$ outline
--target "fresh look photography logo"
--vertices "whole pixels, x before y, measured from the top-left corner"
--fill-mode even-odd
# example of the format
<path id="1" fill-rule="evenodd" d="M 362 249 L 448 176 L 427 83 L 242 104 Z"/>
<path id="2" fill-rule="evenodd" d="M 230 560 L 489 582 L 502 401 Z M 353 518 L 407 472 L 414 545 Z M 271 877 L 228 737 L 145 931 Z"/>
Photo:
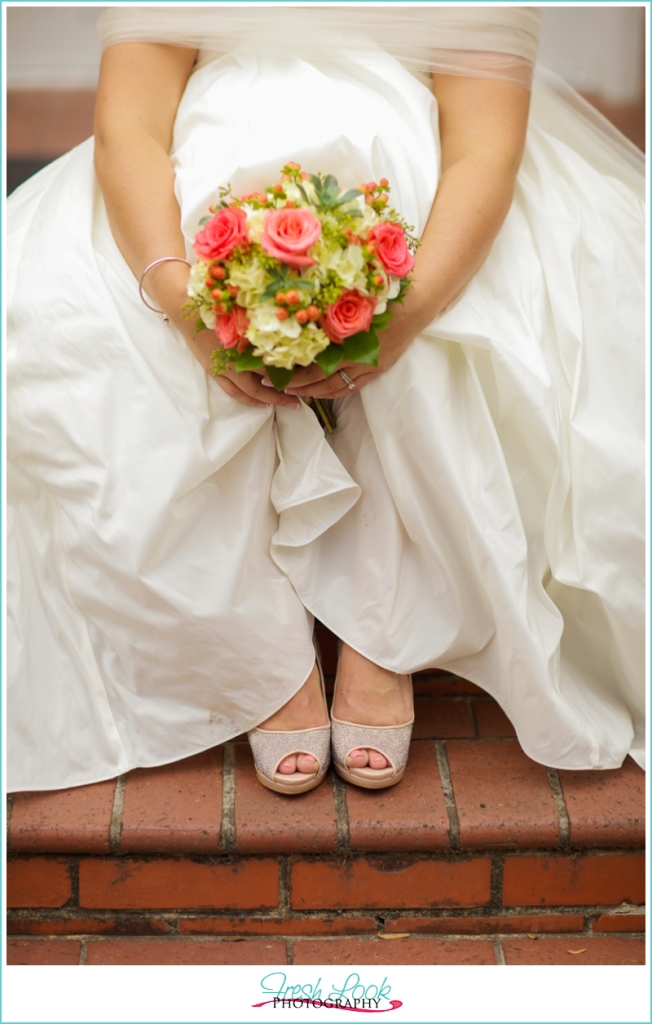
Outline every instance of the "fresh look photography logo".
<path id="1" fill-rule="evenodd" d="M 252 1004 L 256 1008 L 270 1006 L 274 1009 L 286 1010 L 311 1008 L 318 1009 L 334 1009 L 352 1012 L 383 1013 L 395 1010 L 402 1006 L 402 1001 L 390 998 L 391 989 L 386 976 L 379 982 L 374 979 L 364 979 L 357 973 L 350 973 L 343 984 L 325 984 L 320 976 L 316 981 L 290 984 L 284 972 L 272 972 L 261 979 L 261 991 L 265 1000 Z"/>

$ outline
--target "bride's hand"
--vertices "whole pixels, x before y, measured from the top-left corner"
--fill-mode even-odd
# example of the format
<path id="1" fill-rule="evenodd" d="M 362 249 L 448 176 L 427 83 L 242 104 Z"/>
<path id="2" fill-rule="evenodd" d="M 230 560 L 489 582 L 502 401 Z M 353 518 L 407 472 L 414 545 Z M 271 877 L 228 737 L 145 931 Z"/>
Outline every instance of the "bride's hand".
<path id="1" fill-rule="evenodd" d="M 262 373 L 245 371 L 238 373 L 229 370 L 213 379 L 231 397 L 244 404 L 256 406 L 280 405 L 291 408 L 298 408 L 299 402 L 297 398 L 276 391 L 272 388 L 263 386 L 262 381 L 264 379 Z M 186 328 L 184 335 L 189 348 L 207 373 L 211 376 L 211 356 L 218 346 L 214 332 L 208 329 L 191 336 Z"/>
<path id="2" fill-rule="evenodd" d="M 414 338 L 424 324 L 412 304 L 408 305 L 407 300 L 405 305 L 397 307 L 387 328 L 379 333 L 380 349 L 377 367 L 359 363 L 343 361 L 332 375 L 326 379 L 321 368 L 316 364 L 306 368 L 297 368 L 285 394 L 290 396 L 326 398 L 337 398 L 349 396 L 368 384 L 392 366 L 407 349 Z M 355 389 L 350 388 L 338 371 L 342 369 L 355 382 Z"/>

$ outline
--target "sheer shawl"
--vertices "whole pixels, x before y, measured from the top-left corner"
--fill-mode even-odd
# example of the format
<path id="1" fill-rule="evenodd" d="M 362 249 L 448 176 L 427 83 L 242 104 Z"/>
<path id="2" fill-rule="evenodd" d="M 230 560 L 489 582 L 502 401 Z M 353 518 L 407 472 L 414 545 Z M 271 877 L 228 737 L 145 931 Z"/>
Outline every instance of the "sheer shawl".
<path id="1" fill-rule="evenodd" d="M 396 6 L 352 5 L 326 7 L 298 5 L 251 7 L 222 5 L 147 7 L 110 7 L 99 17 L 98 28 L 103 49 L 127 41 L 156 42 L 199 49 L 201 63 L 207 55 L 242 50 L 261 56 L 300 56 L 308 60 L 347 61 L 352 52 L 366 51 L 370 59 L 381 59 L 388 53 L 415 74 L 434 72 L 500 79 L 530 88 L 540 29 L 540 14 L 536 8 L 471 6 L 451 7 L 415 7 L 402 3 Z"/>

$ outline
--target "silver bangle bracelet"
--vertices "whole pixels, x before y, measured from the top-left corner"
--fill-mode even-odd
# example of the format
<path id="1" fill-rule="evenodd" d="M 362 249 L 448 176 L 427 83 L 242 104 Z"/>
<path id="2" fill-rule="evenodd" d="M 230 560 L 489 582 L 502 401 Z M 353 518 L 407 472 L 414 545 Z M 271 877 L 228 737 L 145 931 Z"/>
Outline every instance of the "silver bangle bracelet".
<path id="1" fill-rule="evenodd" d="M 165 314 L 163 310 L 158 309 L 150 305 L 145 298 L 143 292 L 143 282 L 146 275 L 153 267 L 165 262 L 175 261 L 182 262 L 190 267 L 191 263 L 184 258 L 172 256 L 165 256 L 150 263 L 141 274 L 139 282 L 139 294 L 142 301 L 147 308 L 156 313 L 162 314 L 165 322 L 169 322 L 169 317 Z"/>

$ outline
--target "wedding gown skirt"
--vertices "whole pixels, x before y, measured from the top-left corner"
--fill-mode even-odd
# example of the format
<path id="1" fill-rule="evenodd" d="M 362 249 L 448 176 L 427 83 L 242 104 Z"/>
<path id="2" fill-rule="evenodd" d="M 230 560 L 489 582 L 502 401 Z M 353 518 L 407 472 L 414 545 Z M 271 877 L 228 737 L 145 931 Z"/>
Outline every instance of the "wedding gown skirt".
<path id="1" fill-rule="evenodd" d="M 393 367 L 365 389 L 337 403 L 338 428 L 329 442 L 310 411 L 246 407 L 229 398 L 193 359 L 180 336 L 139 301 L 137 284 L 114 243 L 93 169 L 91 139 L 24 184 L 9 201 L 10 348 L 8 364 L 10 457 L 9 576 L 9 789 L 52 789 L 107 779 L 134 767 L 166 763 L 220 743 L 266 719 L 298 690 L 312 669 L 312 615 L 376 663 L 401 673 L 438 666 L 474 681 L 496 698 L 514 724 L 525 753 L 546 765 L 568 768 L 616 768 L 629 752 L 641 763 L 643 752 L 643 381 L 644 219 L 635 189 L 603 167 L 594 139 L 583 146 L 574 116 L 543 86 L 535 88 L 527 146 L 512 208 L 484 266 L 454 305 L 427 328 Z M 392 202 L 421 233 L 435 193 L 439 159 L 436 103 L 425 86 L 392 60 L 339 66 L 233 55 L 204 59 L 188 83 L 176 120 L 173 154 L 185 234 L 189 242 L 221 183 L 246 193 L 273 181 L 288 158 L 310 170 L 334 173 L 345 188 L 385 175 L 393 185 Z M 575 148 L 548 129 L 568 117 Z"/>

